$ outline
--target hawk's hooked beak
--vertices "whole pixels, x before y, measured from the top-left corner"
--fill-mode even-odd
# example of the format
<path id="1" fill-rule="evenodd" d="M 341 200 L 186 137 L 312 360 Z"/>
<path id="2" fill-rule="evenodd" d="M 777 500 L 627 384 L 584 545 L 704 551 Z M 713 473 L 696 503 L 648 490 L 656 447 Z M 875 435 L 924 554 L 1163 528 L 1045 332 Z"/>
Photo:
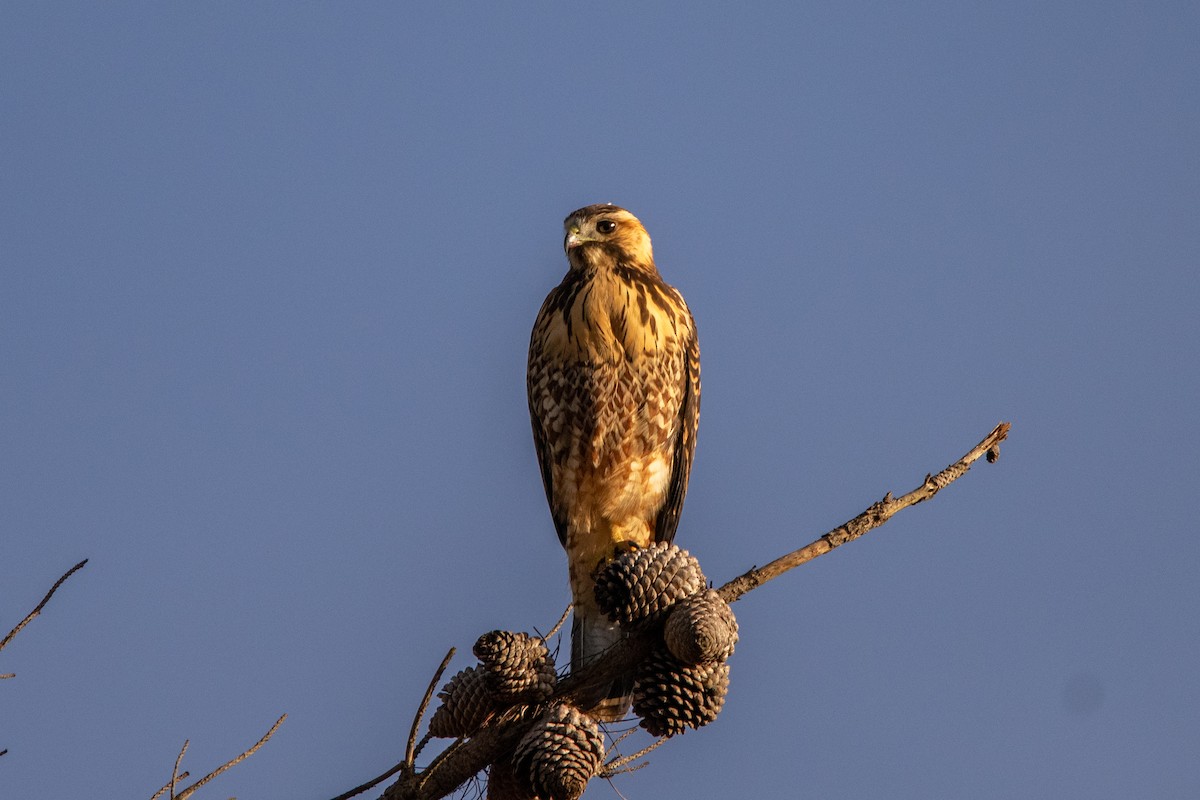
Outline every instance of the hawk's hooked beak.
<path id="1" fill-rule="evenodd" d="M 564 243 L 564 249 L 568 251 L 583 244 L 585 240 L 580 235 L 580 228 L 576 225 L 572 225 L 568 230 Z"/>

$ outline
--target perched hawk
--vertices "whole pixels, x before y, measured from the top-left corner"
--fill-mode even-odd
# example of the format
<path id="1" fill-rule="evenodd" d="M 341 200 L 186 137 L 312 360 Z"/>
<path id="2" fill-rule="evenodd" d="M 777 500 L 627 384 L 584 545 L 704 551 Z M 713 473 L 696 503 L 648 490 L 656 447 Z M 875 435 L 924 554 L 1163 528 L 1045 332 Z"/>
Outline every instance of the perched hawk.
<path id="1" fill-rule="evenodd" d="M 532 332 L 527 373 L 529 403 L 536 450 L 554 523 L 567 556 L 574 607 L 571 659 L 573 671 L 620 640 L 622 633 L 597 610 L 594 592 L 594 571 L 622 550 L 672 540 L 679 522 L 695 447 L 700 398 L 699 353 L 694 319 L 680 294 L 661 279 L 653 261 L 650 237 L 638 219 L 622 208 L 601 203 L 576 210 L 565 219 L 565 249 L 570 268 L 560 285 L 546 297 Z M 605 718 L 620 718 L 628 708 L 629 685 L 615 685 L 595 711 Z"/>

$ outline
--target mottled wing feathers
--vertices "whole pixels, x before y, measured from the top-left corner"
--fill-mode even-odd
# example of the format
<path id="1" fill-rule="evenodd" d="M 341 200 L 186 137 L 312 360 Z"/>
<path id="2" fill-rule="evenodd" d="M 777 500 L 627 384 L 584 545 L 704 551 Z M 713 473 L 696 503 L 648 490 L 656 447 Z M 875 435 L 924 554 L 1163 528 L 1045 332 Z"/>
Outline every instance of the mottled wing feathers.
<path id="1" fill-rule="evenodd" d="M 686 493 L 695 450 L 700 408 L 700 371 L 698 339 L 693 319 L 691 329 L 691 335 L 685 343 L 684 353 L 685 357 L 682 381 L 683 399 L 679 412 L 679 431 L 674 447 L 672 470 L 667 497 L 656 519 L 655 532 L 655 541 L 668 543 L 673 540 L 679 523 L 682 507 Z"/>
<path id="2" fill-rule="evenodd" d="M 550 372 L 553 368 L 546 352 L 549 326 L 556 323 L 550 317 L 556 314 L 563 315 L 561 325 L 569 325 L 569 319 L 563 312 L 578 291 L 578 281 L 571 282 L 569 277 L 548 295 L 540 311 L 532 333 L 527 374 L 527 391 L 534 442 L 544 488 L 559 540 L 565 547 L 567 534 L 567 512 L 555 498 L 553 472 L 555 459 L 553 442 L 561 433 L 561 419 L 556 407 L 547 405 L 547 393 L 550 389 Z M 551 430 L 552 425 L 559 430 Z"/>

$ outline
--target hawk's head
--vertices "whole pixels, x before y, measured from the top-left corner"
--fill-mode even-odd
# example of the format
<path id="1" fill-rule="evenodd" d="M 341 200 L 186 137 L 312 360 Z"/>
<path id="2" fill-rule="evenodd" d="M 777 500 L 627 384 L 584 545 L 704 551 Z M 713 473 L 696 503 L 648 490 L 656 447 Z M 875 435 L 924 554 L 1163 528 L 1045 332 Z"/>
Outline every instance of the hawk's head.
<path id="1" fill-rule="evenodd" d="M 615 267 L 616 262 L 655 272 L 650 238 L 640 221 L 627 210 L 611 204 L 595 204 L 573 211 L 564 222 L 565 235 L 564 246 L 572 269 L 580 269 L 608 262 Z"/>

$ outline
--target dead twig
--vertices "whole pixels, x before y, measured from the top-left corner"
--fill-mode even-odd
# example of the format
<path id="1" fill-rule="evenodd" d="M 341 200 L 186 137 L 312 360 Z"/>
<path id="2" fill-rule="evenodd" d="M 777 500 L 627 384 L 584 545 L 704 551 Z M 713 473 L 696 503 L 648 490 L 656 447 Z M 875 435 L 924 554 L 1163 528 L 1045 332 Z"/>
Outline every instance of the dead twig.
<path id="1" fill-rule="evenodd" d="M 422 699 L 411 725 L 404 760 L 390 768 L 382 774 L 332 799 L 333 800 L 347 800 L 372 788 L 401 771 L 411 774 L 415 769 L 415 759 L 431 738 L 428 733 L 418 743 L 417 735 L 431 699 L 445 671 L 456 652 L 456 648 L 451 647 L 435 672 Z"/>
<path id="2" fill-rule="evenodd" d="M 406 748 L 405 758 L 402 764 L 410 770 L 414 769 L 414 764 L 417 753 L 416 738 L 425 713 L 436 689 L 445 671 L 456 652 L 456 648 L 451 647 L 437 669 L 427 688 L 412 724 Z"/>
<path id="3" fill-rule="evenodd" d="M 752 569 L 723 585 L 717 592 L 728 602 L 733 602 L 752 589 L 792 569 L 827 553 L 843 544 L 858 538 L 883 524 L 900 511 L 931 498 L 944 488 L 967 472 L 972 464 L 989 452 L 998 453 L 999 443 L 1006 438 L 1011 427 L 1009 423 L 1002 422 L 964 456 L 935 475 L 927 475 L 921 486 L 898 498 L 893 498 L 890 492 L 859 515 L 828 532 L 812 543 L 776 559 L 762 567 Z"/>
<path id="4" fill-rule="evenodd" d="M 88 563 L 88 559 L 84 559 L 72 567 L 57 580 L 43 598 L 31 612 L 0 641 L 0 650 L 3 650 L 20 631 L 39 615 L 55 593 L 66 580 Z M 0 679 L 14 677 L 13 673 L 0 675 Z"/>
<path id="5" fill-rule="evenodd" d="M 84 559 L 65 572 L 52 586 L 35 608 L 18 623 L 0 642 L 0 650 L 4 649 L 29 623 L 39 615 L 56 592 L 66 580 L 88 563 L 88 559 Z M 0 675 L 0 680 L 15 678 L 15 673 L 4 673 Z M 7 748 L 0 749 L 0 758 L 8 752 Z"/>
<path id="6" fill-rule="evenodd" d="M 158 790 L 149 800 L 157 800 L 169 791 L 174 791 L 170 782 Z M 190 776 L 190 772 L 185 771 L 175 776 L 173 776 L 175 781 L 183 780 Z"/>
<path id="7" fill-rule="evenodd" d="M 550 631 L 545 635 L 540 637 L 544 643 L 557 634 L 564 624 L 570 613 L 573 608 L 573 604 L 568 604 L 568 605 L 559 619 Z"/>
<path id="8" fill-rule="evenodd" d="M 189 772 L 177 773 L 185 752 L 188 748 L 189 742 L 185 742 L 176 760 L 172 775 L 171 781 L 153 795 L 150 800 L 156 800 L 167 793 L 170 800 L 186 800 L 194 794 L 197 790 L 255 753 L 272 737 L 286 719 L 288 714 L 283 714 L 257 742 L 239 755 L 223 764 L 176 795 L 175 788 L 179 781 L 187 777 Z"/>
<path id="9" fill-rule="evenodd" d="M 347 800 L 370 789 L 399 772 L 407 765 L 402 762 L 395 765 L 386 772 L 379 776 L 332 799 L 334 800 Z"/>
<path id="10" fill-rule="evenodd" d="M 458 787 L 497 760 L 499 754 L 511 752 L 521 737 L 531 725 L 536 715 L 511 715 L 506 714 L 489 724 L 468 740 L 458 740 L 443 752 L 422 772 L 403 775 L 400 780 L 388 788 L 382 796 L 388 800 L 398 798 L 442 798 L 455 791 Z"/>
<path id="11" fill-rule="evenodd" d="M 165 794 L 171 800 L 175 800 L 175 790 L 179 780 L 185 779 L 189 773 L 185 772 L 179 773 L 179 767 L 184 756 L 190 744 L 190 740 L 185 740 L 177 757 L 174 764 L 170 781 L 157 791 L 149 800 L 157 800 Z"/>
<path id="12" fill-rule="evenodd" d="M 179 767 L 191 741 L 186 739 L 176 759 L 173 767 L 171 779 L 169 785 L 169 796 L 171 800 L 175 800 L 176 796 L 175 792 L 179 779 Z"/>
<path id="13" fill-rule="evenodd" d="M 628 756 L 616 757 L 605 763 L 598 777 L 607 779 L 619 774 L 635 771 L 642 768 L 648 764 L 648 762 L 626 768 L 628 764 L 642 758 L 667 741 L 669 737 L 659 737 L 655 742 Z"/>
<path id="14" fill-rule="evenodd" d="M 620 735 L 613 739 L 612 745 L 606 750 L 606 754 L 612 752 L 626 739 L 633 735 L 637 730 L 637 726 L 633 726 L 620 733 Z M 612 734 L 606 725 L 606 731 L 611 738 Z"/>

